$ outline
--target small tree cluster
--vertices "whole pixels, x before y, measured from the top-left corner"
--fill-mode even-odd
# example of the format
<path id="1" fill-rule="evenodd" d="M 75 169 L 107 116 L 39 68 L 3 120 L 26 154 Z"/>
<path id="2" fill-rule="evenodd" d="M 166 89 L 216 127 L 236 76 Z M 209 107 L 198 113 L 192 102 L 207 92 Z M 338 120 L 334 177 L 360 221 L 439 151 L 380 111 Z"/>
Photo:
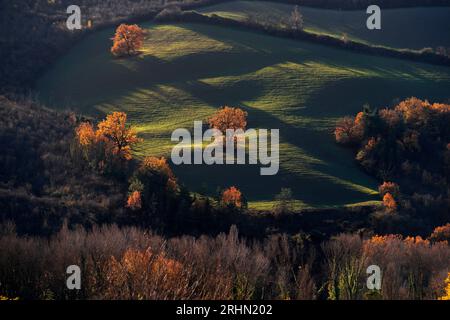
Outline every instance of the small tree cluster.
<path id="1" fill-rule="evenodd" d="M 330 299 L 361 299 L 375 297 L 382 299 L 436 299 L 441 296 L 443 280 L 448 271 L 448 264 L 450 260 L 450 249 L 446 242 L 432 243 L 419 237 L 404 237 L 397 235 L 374 236 L 365 240 L 356 235 L 343 234 L 335 237 L 329 242 L 324 245 L 324 250 L 329 278 L 327 284 Z M 381 290 L 374 293 L 369 291 L 366 286 L 366 268 L 370 265 L 378 265 L 382 271 L 381 284 Z"/>
<path id="2" fill-rule="evenodd" d="M 412 97 L 400 102 L 394 108 L 384 108 L 380 110 L 371 110 L 367 106 L 353 118 L 345 117 L 338 122 L 334 132 L 337 143 L 351 146 L 356 149 L 356 160 L 367 171 L 383 181 L 395 181 L 396 183 L 387 182 L 380 186 L 380 192 L 386 209 L 391 212 L 398 210 L 416 217 L 433 225 L 449 221 L 450 204 L 448 191 L 450 180 L 450 150 L 448 146 L 450 139 L 450 132 L 448 124 L 450 120 L 450 104 L 434 103 Z M 399 184 L 402 190 L 402 195 L 400 196 Z"/>
<path id="3" fill-rule="evenodd" d="M 354 120 L 350 117 L 345 117 L 339 120 L 337 124 L 334 132 L 336 141 L 341 144 L 348 145 L 352 145 L 356 144 L 361 141 L 364 137 L 365 132 L 366 128 L 366 118 L 364 112 L 359 112 Z"/>
<path id="4" fill-rule="evenodd" d="M 133 147 L 135 147 L 141 140 L 137 135 L 134 129 L 127 124 L 127 115 L 122 112 L 114 112 L 107 116 L 106 119 L 98 123 L 97 131 L 90 122 L 83 122 L 75 129 L 78 144 L 81 149 L 84 158 L 94 167 L 102 171 L 112 167 L 117 162 L 131 160 Z"/>
<path id="5" fill-rule="evenodd" d="M 146 214 L 139 215 L 140 223 L 147 224 L 152 220 L 146 220 L 145 217 L 154 219 L 156 215 L 163 217 L 169 212 L 174 211 L 182 200 L 179 199 L 180 193 L 180 189 L 176 178 L 167 161 L 164 157 L 159 158 L 157 157 L 148 156 L 143 159 L 138 167 L 133 173 L 129 181 L 129 193 L 126 206 L 134 211 L 140 210 Z M 184 199 L 185 203 L 189 203 L 189 199 Z M 188 198 L 190 195 L 183 195 Z"/>

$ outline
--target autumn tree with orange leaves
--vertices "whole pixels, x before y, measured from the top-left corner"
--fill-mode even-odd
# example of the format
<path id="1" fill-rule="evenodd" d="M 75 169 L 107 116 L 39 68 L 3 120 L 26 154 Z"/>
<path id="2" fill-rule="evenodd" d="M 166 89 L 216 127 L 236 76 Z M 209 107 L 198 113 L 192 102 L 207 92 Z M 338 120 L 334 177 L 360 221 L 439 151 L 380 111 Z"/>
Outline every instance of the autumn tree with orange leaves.
<path id="1" fill-rule="evenodd" d="M 163 252 L 156 254 L 149 249 L 145 250 L 127 249 L 124 253 L 121 259 L 116 259 L 113 255 L 110 259 L 106 271 L 107 290 L 106 297 L 113 299 L 154 299 L 163 295 L 168 299 L 175 299 L 187 293 L 182 290 L 187 287 L 187 281 L 184 276 L 183 264 L 173 259 L 168 258 Z"/>
<path id="2" fill-rule="evenodd" d="M 218 110 L 213 116 L 208 119 L 208 122 L 211 128 L 219 129 L 224 135 L 227 129 L 231 129 L 235 130 L 240 129 L 245 130 L 247 125 L 247 112 L 246 112 L 239 108 L 225 106 Z"/>
<path id="3" fill-rule="evenodd" d="M 243 198 L 242 194 L 240 190 L 233 186 L 232 186 L 222 192 L 222 202 L 225 206 L 238 208 L 242 208 L 243 206 Z"/>
<path id="4" fill-rule="evenodd" d="M 380 185 L 378 189 L 381 196 L 383 196 L 387 193 L 389 193 L 397 200 L 400 195 L 400 190 L 398 184 L 397 184 L 393 182 L 385 182 L 381 185 Z"/>
<path id="5" fill-rule="evenodd" d="M 121 24 L 116 30 L 115 35 L 113 39 L 113 45 L 111 49 L 111 53 L 116 56 L 120 57 L 125 56 L 130 56 L 136 54 L 138 50 L 142 47 L 144 38 L 144 30 L 137 25 L 133 25 Z"/>
<path id="6" fill-rule="evenodd" d="M 176 192 L 178 188 L 177 180 L 174 174 L 167 161 L 163 156 L 161 158 L 149 156 L 144 158 L 138 171 L 140 173 L 140 177 L 146 176 L 148 178 L 153 177 L 153 181 L 161 186 L 165 190 L 173 192 Z"/>
<path id="7" fill-rule="evenodd" d="M 103 172 L 117 169 L 122 170 L 123 160 L 130 160 L 132 157 L 132 148 L 142 140 L 138 138 L 136 133 L 133 128 L 126 124 L 127 115 L 122 112 L 115 112 L 112 114 L 108 115 L 106 119 L 100 122 L 96 131 L 90 122 L 82 122 L 75 130 L 78 149 L 82 157 L 87 164 L 98 171 Z"/>
<path id="8" fill-rule="evenodd" d="M 398 184 L 397 184 L 393 182 L 385 182 L 381 185 L 380 185 L 378 189 L 381 196 L 383 200 L 383 204 L 387 211 L 387 212 L 392 213 L 396 211 L 397 211 L 400 198 L 400 190 Z"/>
<path id="9" fill-rule="evenodd" d="M 355 144 L 360 142 L 364 137 L 364 133 L 366 129 L 365 115 L 363 112 L 359 112 L 354 119 L 350 117 L 344 117 L 338 121 L 334 132 L 335 136 L 336 142 L 342 144 Z"/>
<path id="10" fill-rule="evenodd" d="M 79 144 L 83 146 L 87 146 L 93 143 L 95 143 L 96 139 L 96 134 L 94 129 L 91 123 L 87 122 L 82 122 L 76 129 L 76 133 Z"/>
<path id="11" fill-rule="evenodd" d="M 397 203 L 394 198 L 390 193 L 386 193 L 383 197 L 383 204 L 387 211 L 392 213 L 396 211 L 397 209 Z"/>
<path id="12" fill-rule="evenodd" d="M 133 210 L 141 209 L 142 205 L 141 192 L 136 190 L 136 191 L 131 192 L 127 200 L 127 207 Z"/>
<path id="13" fill-rule="evenodd" d="M 156 212 L 160 213 L 167 209 L 176 199 L 179 193 L 179 187 L 175 176 L 165 157 L 159 157 L 148 156 L 143 159 L 141 163 L 135 171 L 130 179 L 128 200 L 126 206 L 132 210 L 136 210 L 141 209 L 150 215 Z"/>
<path id="14" fill-rule="evenodd" d="M 134 145 L 141 141 L 137 136 L 135 130 L 126 124 L 127 118 L 126 113 L 122 112 L 113 112 L 113 114 L 107 115 L 107 118 L 99 123 L 98 126 L 97 135 L 105 138 L 112 142 L 113 146 L 112 152 L 117 155 L 129 161 L 132 157 L 131 152 Z"/>

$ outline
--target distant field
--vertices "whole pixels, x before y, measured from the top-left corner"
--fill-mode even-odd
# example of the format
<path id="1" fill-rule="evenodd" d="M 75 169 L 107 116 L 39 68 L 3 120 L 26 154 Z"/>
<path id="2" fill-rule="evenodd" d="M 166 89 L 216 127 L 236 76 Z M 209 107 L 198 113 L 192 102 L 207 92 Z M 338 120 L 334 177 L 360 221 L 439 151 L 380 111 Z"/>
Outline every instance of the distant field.
<path id="1" fill-rule="evenodd" d="M 365 11 L 348 11 L 330 10 L 301 7 L 301 11 L 304 17 L 306 31 L 341 37 L 344 33 L 352 40 L 396 48 L 403 48 L 420 49 L 426 47 L 434 48 L 438 46 L 450 47 L 450 7 L 442 8 L 420 8 L 382 9 L 382 30 L 371 31 L 366 28 L 366 21 L 368 16 Z M 247 19 L 251 15 L 274 21 L 289 18 L 294 7 L 293 5 L 259 1 L 236 1 L 215 5 L 197 10 L 198 12 L 208 14 L 215 14 L 232 19 L 241 20 Z"/>
<path id="2" fill-rule="evenodd" d="M 173 145 L 170 141 L 171 132 L 178 127 L 192 128 L 194 120 L 205 119 L 223 104 L 241 107 L 248 111 L 249 128 L 279 128 L 281 137 L 281 169 L 278 175 L 270 177 L 259 176 L 259 166 L 187 166 L 174 168 L 178 177 L 195 191 L 214 195 L 217 187 L 238 186 L 248 198 L 252 207 L 270 208 L 275 195 L 284 187 L 292 188 L 299 207 L 344 205 L 377 200 L 377 183 L 355 165 L 353 153 L 334 144 L 332 129 L 337 118 L 360 111 L 364 102 L 377 106 L 389 105 L 393 100 L 413 96 L 439 101 L 450 99 L 450 69 L 400 60 L 358 54 L 333 48 L 220 27 L 193 24 L 163 25 L 144 24 L 149 33 L 142 56 L 126 59 L 114 59 L 109 52 L 113 29 L 104 30 L 87 37 L 54 65 L 36 84 L 42 100 L 53 107 L 68 108 L 99 117 L 116 110 L 125 111 L 144 139 L 140 154 L 168 156 Z"/>

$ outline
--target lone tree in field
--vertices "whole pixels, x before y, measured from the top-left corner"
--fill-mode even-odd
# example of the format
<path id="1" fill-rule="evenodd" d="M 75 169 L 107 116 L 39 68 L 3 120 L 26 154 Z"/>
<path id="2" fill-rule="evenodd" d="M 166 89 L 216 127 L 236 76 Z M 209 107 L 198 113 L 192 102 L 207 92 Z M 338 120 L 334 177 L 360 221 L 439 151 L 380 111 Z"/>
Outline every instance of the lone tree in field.
<path id="1" fill-rule="evenodd" d="M 116 30 L 115 35 L 113 39 L 113 45 L 111 49 L 111 53 L 116 56 L 120 57 L 125 56 L 130 56 L 136 54 L 137 52 L 142 46 L 144 38 L 144 30 L 137 25 L 133 25 L 121 24 Z"/>
<path id="2" fill-rule="evenodd" d="M 225 133 L 227 129 L 231 129 L 235 130 L 240 129 L 245 130 L 247 123 L 247 112 L 246 112 L 239 108 L 225 106 L 218 110 L 213 116 L 208 119 L 208 122 L 211 128 L 219 129 L 223 133 Z"/>
<path id="3" fill-rule="evenodd" d="M 299 31 L 303 29 L 304 25 L 303 15 L 302 15 L 298 6 L 297 4 L 294 8 L 293 12 L 291 13 L 290 22 L 291 28 L 294 30 Z"/>

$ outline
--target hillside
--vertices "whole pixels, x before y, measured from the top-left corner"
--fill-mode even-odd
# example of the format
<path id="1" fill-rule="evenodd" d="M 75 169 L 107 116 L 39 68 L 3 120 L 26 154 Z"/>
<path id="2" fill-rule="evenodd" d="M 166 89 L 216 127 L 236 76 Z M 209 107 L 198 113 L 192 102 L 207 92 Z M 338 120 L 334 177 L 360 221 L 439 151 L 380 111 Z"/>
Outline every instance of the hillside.
<path id="1" fill-rule="evenodd" d="M 270 208 L 274 197 L 284 187 L 291 188 L 299 206 L 327 206 L 351 204 L 378 199 L 376 181 L 363 173 L 353 160 L 352 153 L 336 145 L 331 134 L 337 118 L 360 111 L 365 102 L 373 106 L 389 105 L 395 100 L 413 96 L 442 101 L 449 99 L 450 69 L 405 61 L 358 54 L 332 48 L 219 27 L 192 24 L 166 25 L 145 24 L 148 34 L 142 55 L 128 59 L 114 59 L 109 52 L 112 28 L 90 35 L 58 62 L 39 80 L 36 88 L 43 102 L 51 106 L 69 108 L 94 116 L 117 110 L 125 110 L 145 141 L 139 154 L 168 156 L 173 145 L 170 141 L 171 131 L 181 127 L 192 129 L 194 120 L 204 120 L 217 108 L 225 104 L 242 107 L 248 112 L 249 128 L 280 128 L 281 142 L 281 169 L 277 176 L 261 177 L 257 166 L 218 167 L 196 166 L 175 167 L 175 174 L 193 190 L 213 195 L 218 187 L 238 186 L 249 200 L 251 207 Z"/>
<path id="2" fill-rule="evenodd" d="M 17 232 L 46 235 L 59 230 L 65 219 L 69 224 L 80 224 L 85 226 L 114 220 L 122 210 L 124 200 L 120 182 L 92 171 L 76 163 L 72 148 L 75 122 L 77 118 L 74 114 L 56 112 L 27 101 L 12 101 L 0 96 L 0 143 L 4 152 L 0 157 L 0 221 L 14 221 L 17 225 Z"/>
<path id="3" fill-rule="evenodd" d="M 382 31 L 371 31 L 366 28 L 366 20 L 368 16 L 364 10 L 349 11 L 341 10 L 333 10 L 305 7 L 301 7 L 306 31 L 334 36 L 339 38 L 346 34 L 349 39 L 376 45 L 398 48 L 421 49 L 427 47 L 435 48 L 439 46 L 450 47 L 450 35 L 440 30 L 450 30 L 450 8 L 428 8 L 420 7 L 416 8 L 382 9 Z M 256 19 L 265 23 L 285 23 L 289 18 L 294 8 L 294 5 L 273 2 L 257 1 L 232 1 L 198 9 L 197 11 L 209 15 L 213 14 L 238 20 Z"/>

